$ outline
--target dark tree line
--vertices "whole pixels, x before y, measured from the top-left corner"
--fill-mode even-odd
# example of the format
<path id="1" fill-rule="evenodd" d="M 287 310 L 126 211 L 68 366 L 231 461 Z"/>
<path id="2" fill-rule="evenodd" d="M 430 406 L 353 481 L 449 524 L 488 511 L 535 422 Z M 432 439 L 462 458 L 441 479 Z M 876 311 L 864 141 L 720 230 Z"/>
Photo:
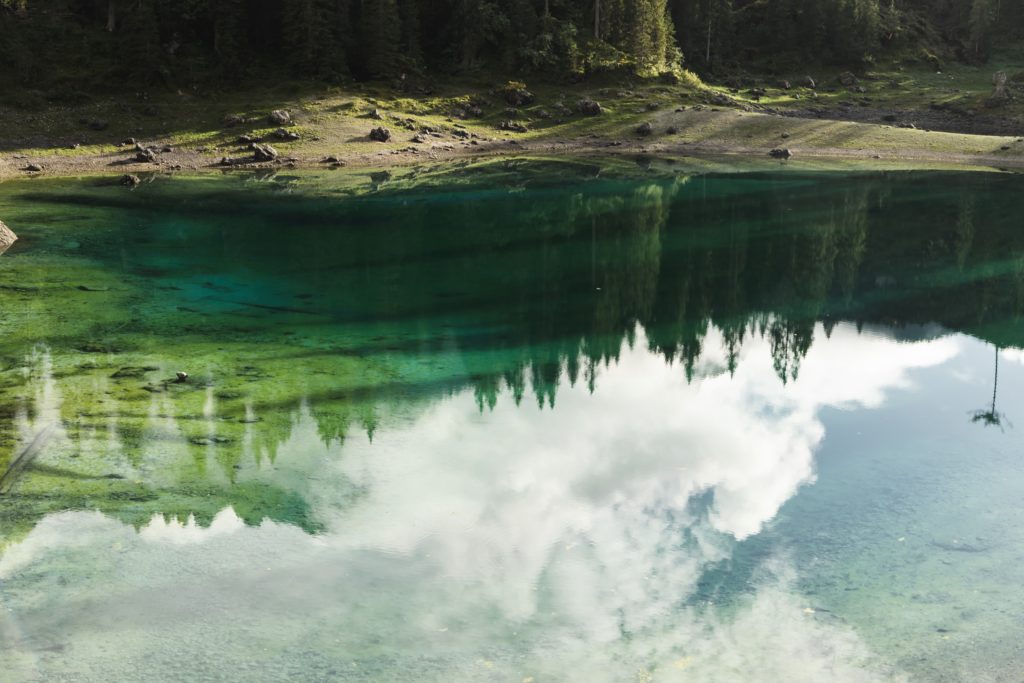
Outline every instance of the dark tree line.
<path id="1" fill-rule="evenodd" d="M 440 74 L 482 69 L 514 73 L 543 72 L 559 76 L 622 69 L 650 75 L 685 65 L 701 72 L 735 68 L 786 68 L 810 59 L 849 65 L 871 59 L 882 50 L 897 49 L 932 60 L 939 51 L 964 60 L 983 61 L 999 43 L 1024 37 L 1024 0 L 565 0 L 0 0 L 0 68 L 21 82 L 59 84 L 87 77 L 113 82 L 117 77 L 181 84 L 213 79 L 229 81 L 287 72 L 300 77 L 324 80 L 388 77 L 427 72 Z"/>

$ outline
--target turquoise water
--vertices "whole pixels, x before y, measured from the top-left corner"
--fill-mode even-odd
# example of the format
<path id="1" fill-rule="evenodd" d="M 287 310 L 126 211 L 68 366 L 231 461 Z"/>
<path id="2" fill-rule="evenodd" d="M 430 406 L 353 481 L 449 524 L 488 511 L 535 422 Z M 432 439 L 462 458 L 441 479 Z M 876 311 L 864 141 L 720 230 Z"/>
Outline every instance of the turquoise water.
<path id="1" fill-rule="evenodd" d="M 89 180 L 0 184 L 0 217 L 22 237 L 0 260 L 0 544 L 0 666 L 11 681 L 1016 681 L 1024 674 L 1024 498 L 1024 462 L 1017 433 L 1024 396 L 1024 176 L 921 172 L 688 173 L 671 167 L 526 161 L 376 174 L 156 178 L 133 191 Z"/>

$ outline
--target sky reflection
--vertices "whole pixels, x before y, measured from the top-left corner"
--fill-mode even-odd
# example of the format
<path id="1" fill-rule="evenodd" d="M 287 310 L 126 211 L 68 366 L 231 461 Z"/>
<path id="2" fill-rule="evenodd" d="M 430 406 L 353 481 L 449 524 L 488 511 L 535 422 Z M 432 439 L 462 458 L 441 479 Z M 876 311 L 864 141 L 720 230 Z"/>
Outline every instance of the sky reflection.
<path id="1" fill-rule="evenodd" d="M 503 399 L 482 413 L 470 389 L 399 416 L 373 435 L 326 445 L 308 406 L 296 411 L 290 437 L 278 447 L 279 484 L 297 489 L 324 530 L 315 536 L 283 523 L 246 526 L 231 508 L 221 511 L 209 526 L 157 516 L 139 530 L 96 512 L 50 514 L 0 556 L 0 598 L 4 603 L 2 664 L 25 680 L 48 680 L 61 675 L 90 680 L 100 671 L 127 681 L 140 666 L 149 679 L 190 680 L 215 673 L 226 680 L 504 680 L 614 681 L 633 680 L 900 680 L 841 622 L 800 595 L 789 549 L 779 546 L 761 558 L 735 599 L 723 605 L 695 599 L 701 578 L 774 518 L 782 505 L 815 478 L 815 452 L 825 436 L 821 410 L 879 408 L 893 391 L 913 389 L 913 370 L 941 365 L 958 354 L 960 341 L 954 337 L 907 343 L 839 324 L 827 338 L 820 328 L 795 380 L 783 385 L 773 367 L 768 340 L 751 339 L 733 376 L 724 371 L 721 340 L 710 338 L 693 382 L 640 339 L 604 370 L 593 395 L 582 383 L 561 389 L 554 409 Z M 37 401 L 53 404 L 43 385 Z"/>

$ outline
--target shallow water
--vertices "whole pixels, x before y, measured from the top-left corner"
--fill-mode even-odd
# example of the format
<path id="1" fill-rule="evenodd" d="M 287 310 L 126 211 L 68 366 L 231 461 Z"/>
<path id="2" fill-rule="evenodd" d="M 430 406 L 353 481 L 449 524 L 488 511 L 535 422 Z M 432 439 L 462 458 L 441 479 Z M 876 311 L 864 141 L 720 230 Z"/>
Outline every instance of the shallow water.
<path id="1" fill-rule="evenodd" d="M 501 162 L 463 168 L 376 174 L 159 178 L 132 191 L 87 180 L 0 183 L 0 217 L 22 237 L 0 260 L 0 473 L 0 666 L 5 681 L 1017 681 L 1024 666 L 1024 461 L 1017 432 L 1024 396 L 1024 176 L 926 172 L 700 174 L 598 163 Z"/>

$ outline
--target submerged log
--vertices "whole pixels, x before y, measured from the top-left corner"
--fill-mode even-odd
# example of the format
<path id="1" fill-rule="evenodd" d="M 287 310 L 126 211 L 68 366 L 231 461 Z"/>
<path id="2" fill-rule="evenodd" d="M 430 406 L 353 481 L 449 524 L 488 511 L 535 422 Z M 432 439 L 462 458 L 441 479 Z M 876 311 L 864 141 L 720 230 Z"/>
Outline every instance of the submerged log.
<path id="1" fill-rule="evenodd" d="M 16 234 L 12 231 L 0 220 L 0 254 L 3 254 L 7 249 L 11 247 L 18 238 Z"/>

